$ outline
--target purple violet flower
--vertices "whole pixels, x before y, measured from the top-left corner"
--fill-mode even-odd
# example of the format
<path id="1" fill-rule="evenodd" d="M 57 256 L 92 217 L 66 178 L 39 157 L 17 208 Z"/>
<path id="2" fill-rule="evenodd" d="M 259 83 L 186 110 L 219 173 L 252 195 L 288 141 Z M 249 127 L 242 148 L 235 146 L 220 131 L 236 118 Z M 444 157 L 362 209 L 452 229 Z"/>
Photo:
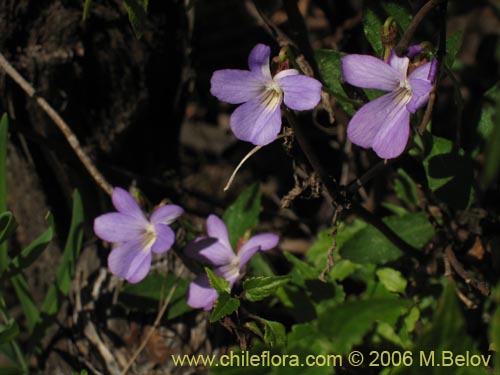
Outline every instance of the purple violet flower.
<path id="1" fill-rule="evenodd" d="M 151 265 L 152 253 L 161 254 L 170 249 L 175 239 L 175 232 L 168 226 L 185 211 L 179 206 L 170 204 L 157 207 L 148 220 L 136 201 L 125 189 L 115 188 L 112 195 L 112 202 L 118 212 L 107 213 L 96 218 L 94 222 L 94 231 L 97 236 L 105 241 L 118 244 L 111 252 L 108 258 L 108 267 L 113 274 L 125 279 L 131 283 L 136 283 L 142 280 L 149 272 Z"/>
<path id="2" fill-rule="evenodd" d="M 366 104 L 358 110 L 349 123 L 347 134 L 352 143 L 365 148 L 373 148 L 377 155 L 384 159 L 394 158 L 402 154 L 408 141 L 410 129 L 410 116 L 427 103 L 435 77 L 436 60 L 420 65 L 408 75 L 408 70 L 410 59 L 406 57 L 399 57 L 392 52 L 388 63 L 373 56 L 352 54 L 342 57 L 341 65 L 344 78 L 349 84 L 363 88 L 384 90 L 390 92 Z"/>
<path id="3" fill-rule="evenodd" d="M 186 254 L 191 257 L 200 261 L 216 266 L 214 273 L 227 280 L 232 288 L 236 281 L 242 276 L 245 265 L 257 251 L 266 251 L 276 247 L 279 241 L 279 236 L 271 233 L 264 233 L 253 236 L 246 242 L 242 245 L 237 254 L 234 252 L 230 244 L 226 225 L 220 218 L 215 215 L 210 215 L 207 219 L 206 224 L 208 237 L 199 237 L 188 245 L 185 250 Z M 217 298 L 217 291 L 211 287 L 206 273 L 201 273 L 190 285 L 187 298 L 188 305 L 194 308 L 202 308 L 206 310 L 212 309 L 213 305 Z"/>
<path id="4" fill-rule="evenodd" d="M 269 60 L 271 52 L 270 47 L 259 43 L 251 51 L 248 60 L 249 70 L 241 70 L 229 69 L 214 71 L 211 80 L 211 94 L 223 101 L 233 104 L 242 104 L 231 114 L 230 125 L 236 137 L 241 140 L 247 141 L 259 146 L 268 144 L 275 140 L 281 129 L 281 112 L 280 107 L 283 101 L 286 106 L 294 110 L 309 110 L 314 108 L 321 99 L 321 83 L 315 79 L 301 74 L 295 69 L 282 70 L 272 78 Z"/>

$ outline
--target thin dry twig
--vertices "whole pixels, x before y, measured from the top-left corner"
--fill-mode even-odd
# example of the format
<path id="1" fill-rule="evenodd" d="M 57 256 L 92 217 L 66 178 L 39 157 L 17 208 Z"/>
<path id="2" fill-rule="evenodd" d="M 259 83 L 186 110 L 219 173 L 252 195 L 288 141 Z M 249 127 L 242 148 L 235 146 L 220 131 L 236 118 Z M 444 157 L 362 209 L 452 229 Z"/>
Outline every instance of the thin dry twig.
<path id="1" fill-rule="evenodd" d="M 172 287 L 160 310 L 159 311 L 153 325 L 149 331 L 139 347 L 135 352 L 129 361 L 127 365 L 119 375 L 125 375 L 133 364 L 141 352 L 142 352 L 153 335 L 168 307 L 171 299 L 178 285 L 178 280 Z"/>
<path id="2" fill-rule="evenodd" d="M 88 172 L 94 180 L 107 194 L 112 195 L 113 187 L 109 184 L 105 178 L 96 167 L 87 154 L 83 150 L 76 136 L 71 129 L 63 119 L 45 99 L 37 95 L 36 91 L 7 60 L 0 52 L 0 66 L 25 92 L 29 97 L 34 99 L 37 104 L 41 107 L 52 120 L 63 134 L 69 144 Z"/>
<path id="3" fill-rule="evenodd" d="M 485 296 L 489 296 L 490 291 L 486 283 L 478 280 L 472 276 L 464 269 L 462 265 L 458 260 L 451 246 L 448 246 L 445 250 L 445 255 L 446 259 L 450 264 L 454 271 L 464 280 L 466 284 L 471 285 Z"/>
<path id="4" fill-rule="evenodd" d="M 109 349 L 102 340 L 99 336 L 95 327 L 93 323 L 89 321 L 85 328 L 84 333 L 87 338 L 97 349 L 105 362 L 107 368 L 110 374 L 114 375 L 120 374 L 120 369 L 118 364 L 115 358 Z"/>
<path id="5" fill-rule="evenodd" d="M 445 275 L 455 288 L 456 293 L 459 298 L 467 307 L 467 308 L 472 309 L 477 307 L 475 303 L 472 301 L 460 291 L 453 277 L 453 273 L 451 269 L 450 260 L 446 257 L 444 257 Z"/>

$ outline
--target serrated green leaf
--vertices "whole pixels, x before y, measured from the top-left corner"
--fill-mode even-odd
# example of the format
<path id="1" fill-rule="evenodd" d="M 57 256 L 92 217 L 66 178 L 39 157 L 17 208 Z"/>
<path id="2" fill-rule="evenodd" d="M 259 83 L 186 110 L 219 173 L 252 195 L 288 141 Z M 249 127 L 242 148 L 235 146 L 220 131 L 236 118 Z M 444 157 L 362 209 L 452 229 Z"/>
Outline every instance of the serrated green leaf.
<path id="1" fill-rule="evenodd" d="M 368 300 L 362 300 L 348 301 L 327 310 L 319 317 L 319 327 L 321 327 L 322 334 L 331 338 L 333 352 L 340 354 L 345 354 L 349 352 L 353 346 L 360 343 L 365 335 L 371 330 L 375 322 L 385 322 L 393 326 L 402 314 L 406 313 L 410 305 L 410 301 L 399 299 L 375 298 Z"/>
<path id="2" fill-rule="evenodd" d="M 257 277 L 246 279 L 243 283 L 243 287 L 245 291 L 245 295 L 248 300 L 253 302 L 261 300 L 273 294 L 282 286 L 289 282 L 290 278 L 287 276 L 273 276 L 271 277 Z"/>
<path id="3" fill-rule="evenodd" d="M 138 39 L 142 37 L 143 33 L 146 29 L 147 21 L 148 0 L 124 0 L 124 4 L 129 16 L 129 19 L 132 26 L 135 34 Z"/>
<path id="4" fill-rule="evenodd" d="M 335 263 L 329 275 L 329 277 L 333 280 L 343 281 L 346 278 L 351 275 L 354 271 L 360 267 L 360 265 L 354 263 L 349 260 L 345 259 L 341 259 Z"/>
<path id="5" fill-rule="evenodd" d="M 7 211 L 0 214 L 0 244 L 1 244 L 9 238 L 14 232 L 17 226 L 17 225 L 16 221 L 11 212 Z"/>
<path id="6" fill-rule="evenodd" d="M 375 52 L 377 57 L 381 58 L 383 54 L 383 48 L 381 38 L 381 31 L 383 24 L 373 7 L 368 6 L 364 8 L 363 19 L 363 29 L 366 37 Z"/>
<path id="7" fill-rule="evenodd" d="M 256 322 L 253 321 L 245 323 L 245 327 L 258 336 L 258 337 L 263 338 L 264 336 L 264 334 L 261 329 Z"/>
<path id="8" fill-rule="evenodd" d="M 419 199 L 415 182 L 413 180 L 403 169 L 399 168 L 397 171 L 398 173 L 398 177 L 395 181 L 395 191 L 398 197 L 404 202 L 411 205 L 418 206 Z"/>
<path id="9" fill-rule="evenodd" d="M 4 114 L 0 120 L 0 213 L 7 212 L 7 160 L 8 138 L 8 130 L 9 124 L 7 114 Z M 9 260 L 7 244 L 4 242 L 0 244 L 0 274 L 2 274 L 8 266 Z"/>
<path id="10" fill-rule="evenodd" d="M 321 49 L 315 52 L 315 56 L 322 79 L 327 85 L 330 92 L 349 115 L 353 115 L 355 111 L 355 108 L 351 99 L 349 99 L 341 84 L 342 80 L 342 73 L 340 60 L 343 55 L 343 53 L 332 50 Z"/>
<path id="11" fill-rule="evenodd" d="M 447 37 L 446 44 L 446 55 L 445 62 L 448 68 L 452 70 L 455 60 L 457 54 L 460 49 L 462 42 L 462 38 L 463 32 L 459 30 Z"/>
<path id="12" fill-rule="evenodd" d="M 223 216 L 223 220 L 227 227 L 232 247 L 236 249 L 240 238 L 244 237 L 246 231 L 254 227 L 258 224 L 261 205 L 261 194 L 258 184 L 254 184 L 246 189 L 235 201 L 232 205 L 228 207 Z"/>
<path id="13" fill-rule="evenodd" d="M 207 274 L 209 282 L 211 287 L 215 289 L 219 295 L 220 295 L 224 293 L 230 294 L 231 290 L 231 288 L 229 282 L 222 277 L 217 275 L 210 269 L 206 267 L 205 266 L 205 270 Z"/>
<path id="14" fill-rule="evenodd" d="M 288 261 L 294 266 L 292 270 L 289 274 L 293 281 L 295 283 L 299 285 L 304 285 L 305 280 L 318 279 L 319 273 L 316 269 L 305 262 L 302 261 L 292 254 L 286 251 L 282 253 Z"/>
<path id="15" fill-rule="evenodd" d="M 240 303 L 239 299 L 231 297 L 229 293 L 224 292 L 220 293 L 216 302 L 215 303 L 213 311 L 210 317 L 210 322 L 215 322 L 221 319 L 226 316 L 231 314 L 236 311 L 240 307 Z"/>
<path id="16" fill-rule="evenodd" d="M 427 133 L 426 140 L 429 151 L 424 159 L 423 163 L 426 174 L 429 189 L 434 192 L 435 196 L 452 207 L 458 209 L 463 209 L 469 206 L 473 199 L 473 163 L 470 157 L 468 157 L 462 149 L 456 149 L 451 141 L 447 139 L 431 135 Z"/>
<path id="17" fill-rule="evenodd" d="M 381 268 L 376 271 L 376 275 L 377 275 L 380 281 L 389 291 L 399 293 L 403 293 L 405 290 L 407 285 L 407 281 L 400 272 L 391 268 Z"/>
<path id="18" fill-rule="evenodd" d="M 351 260 L 356 263 L 364 263 L 383 264 L 397 259 L 404 253 L 373 226 L 367 224 L 364 228 L 357 232 L 355 236 L 351 237 L 340 249 L 340 253 L 342 258 Z M 429 222 L 424 213 L 420 213 L 410 214 L 402 216 L 392 216 L 386 217 L 382 220 L 408 244 L 416 248 L 422 248 L 434 235 L 434 228 Z"/>
<path id="19" fill-rule="evenodd" d="M 19 333 L 19 328 L 15 320 L 12 319 L 0 327 L 0 345 L 8 343 L 15 339 Z"/>
<path id="20" fill-rule="evenodd" d="M 133 310 L 146 310 L 157 311 L 159 302 L 165 299 L 174 285 L 178 285 L 171 298 L 166 315 L 167 319 L 173 319 L 193 309 L 186 304 L 186 295 L 188 290 L 189 284 L 188 280 L 180 279 L 172 273 L 162 274 L 153 273 L 146 276 L 144 280 L 136 284 L 125 284 L 121 290 L 119 297 L 119 302 Z"/>
<path id="21" fill-rule="evenodd" d="M 273 347 L 278 347 L 286 345 L 286 332 L 285 327 L 281 323 L 260 318 L 260 322 L 264 324 L 264 341 L 268 346 Z"/>

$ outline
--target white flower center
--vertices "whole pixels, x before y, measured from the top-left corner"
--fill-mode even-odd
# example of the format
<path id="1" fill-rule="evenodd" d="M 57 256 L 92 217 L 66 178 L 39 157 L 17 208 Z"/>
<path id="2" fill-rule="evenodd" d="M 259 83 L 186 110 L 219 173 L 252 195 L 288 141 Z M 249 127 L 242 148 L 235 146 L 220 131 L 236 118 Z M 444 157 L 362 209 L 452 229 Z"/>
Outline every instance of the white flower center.
<path id="1" fill-rule="evenodd" d="M 143 236 L 143 241 L 145 249 L 150 249 L 156 241 L 157 239 L 157 233 L 153 225 L 148 225 L 148 226 L 145 230 Z"/>
<path id="2" fill-rule="evenodd" d="M 273 80 L 268 83 L 265 87 L 265 89 L 263 93 L 262 104 L 265 106 L 266 110 L 271 111 L 275 109 L 281 102 L 282 94 L 283 96 L 283 91 L 281 87 Z"/>
<path id="3" fill-rule="evenodd" d="M 397 91 L 397 97 L 400 102 L 406 104 L 411 100 L 412 94 L 412 88 L 410 82 L 405 78 L 400 81 L 399 89 Z"/>

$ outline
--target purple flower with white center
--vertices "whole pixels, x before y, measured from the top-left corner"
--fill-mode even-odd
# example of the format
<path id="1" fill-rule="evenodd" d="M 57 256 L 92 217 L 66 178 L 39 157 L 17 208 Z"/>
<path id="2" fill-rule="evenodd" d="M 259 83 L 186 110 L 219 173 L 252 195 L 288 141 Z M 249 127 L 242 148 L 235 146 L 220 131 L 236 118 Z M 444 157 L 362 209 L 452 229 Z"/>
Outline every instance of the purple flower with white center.
<path id="1" fill-rule="evenodd" d="M 251 51 L 248 60 L 249 70 L 237 70 L 233 69 L 219 70 L 214 72 L 211 79 L 211 94 L 223 101 L 233 104 L 242 104 L 231 114 L 230 125 L 236 137 L 241 140 L 247 141 L 259 146 L 267 145 L 276 139 L 281 129 L 281 112 L 280 108 L 283 100 L 286 106 L 294 110 L 309 110 L 314 108 L 321 99 L 321 83 L 315 79 L 301 74 L 295 69 L 282 70 L 273 77 L 271 74 L 269 58 L 271 53 L 270 47 L 259 43 Z"/>
<path id="2" fill-rule="evenodd" d="M 112 202 L 118 212 L 107 213 L 96 218 L 94 222 L 94 232 L 101 239 L 118 245 L 114 247 L 108 258 L 108 267 L 113 274 L 127 280 L 131 283 L 136 283 L 142 280 L 149 272 L 151 265 L 152 253 L 161 254 L 169 250 L 175 241 L 175 232 L 168 226 L 185 211 L 179 206 L 170 203 L 156 208 L 148 220 L 136 201 L 125 189 L 115 188 L 112 195 Z"/>
<path id="3" fill-rule="evenodd" d="M 434 82 L 436 69 L 436 60 L 420 65 L 408 75 L 408 70 L 410 59 L 406 57 L 399 57 L 392 52 L 388 63 L 375 57 L 367 55 L 348 55 L 341 58 L 341 65 L 344 78 L 350 84 L 362 88 L 383 90 L 390 92 L 366 104 L 358 110 L 349 123 L 347 134 L 352 143 L 365 148 L 373 148 L 377 155 L 384 159 L 394 158 L 402 154 L 407 144 L 410 130 L 410 116 L 427 103 Z"/>
<path id="4" fill-rule="evenodd" d="M 215 266 L 214 273 L 228 281 L 232 288 L 236 281 L 241 278 L 245 266 L 250 259 L 254 255 L 259 251 L 266 251 L 276 247 L 279 241 L 279 236 L 271 233 L 264 233 L 253 236 L 239 248 L 237 253 L 234 252 L 230 244 L 226 225 L 220 218 L 215 215 L 210 215 L 207 219 L 206 224 L 208 237 L 202 237 L 198 238 L 187 246 L 185 250 L 187 255 L 202 262 Z M 198 276 L 190 285 L 187 298 L 188 305 L 194 308 L 201 308 L 205 310 L 211 310 L 218 296 L 216 290 L 211 287 L 206 272 Z"/>

